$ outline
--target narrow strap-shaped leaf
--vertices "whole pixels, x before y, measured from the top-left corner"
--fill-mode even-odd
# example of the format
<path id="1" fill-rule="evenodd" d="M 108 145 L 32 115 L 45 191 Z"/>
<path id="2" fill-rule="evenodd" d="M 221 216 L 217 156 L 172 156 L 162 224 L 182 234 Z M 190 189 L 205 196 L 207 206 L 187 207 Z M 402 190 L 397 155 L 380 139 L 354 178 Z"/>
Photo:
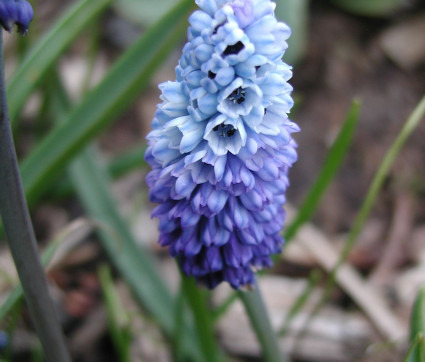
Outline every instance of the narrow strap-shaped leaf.
<path id="1" fill-rule="evenodd" d="M 386 16 L 394 13 L 401 8 L 406 5 L 406 0 L 332 0 L 332 2 L 341 7 L 347 10 L 356 14 L 370 16 L 378 16 L 376 17 Z"/>
<path id="2" fill-rule="evenodd" d="M 137 169 L 141 169 L 148 166 L 144 159 L 144 155 L 146 150 L 146 142 L 143 143 L 123 152 L 108 162 L 107 167 L 108 174 L 114 179 L 120 178 L 126 174 Z M 64 179 L 54 187 L 54 189 L 48 193 L 54 199 L 64 198 L 72 194 L 74 190 L 69 180 L 68 179 Z"/>
<path id="3" fill-rule="evenodd" d="M 130 351 L 132 334 L 131 336 L 130 318 L 124 307 L 116 290 L 112 277 L 110 269 L 107 265 L 102 265 L 98 271 L 98 275 L 102 290 L 107 313 L 109 329 L 112 341 L 115 345 L 116 351 L 119 356 L 121 362 L 130 362 L 131 360 Z"/>
<path id="4" fill-rule="evenodd" d="M 44 36 L 39 41 L 30 52 L 10 81 L 7 88 L 10 115 L 12 127 L 15 123 L 18 115 L 28 97 L 34 89 L 40 82 L 58 58 L 84 28 L 110 4 L 113 0 L 83 0 L 78 2 L 61 17 L 48 33 Z"/>
<path id="5" fill-rule="evenodd" d="M 325 289 L 324 294 L 311 313 L 309 319 L 310 320 L 315 316 L 328 300 L 335 285 L 335 278 L 340 266 L 344 263 L 352 249 L 374 205 L 383 185 L 385 180 L 389 173 L 393 164 L 405 143 L 411 134 L 425 117 L 425 97 L 424 95 L 408 118 L 397 137 L 385 155 L 372 181 L 365 198 L 351 228 L 344 246 L 340 254 L 337 262 L 332 269 L 325 285 Z"/>
<path id="6" fill-rule="evenodd" d="M 386 178 L 390 171 L 399 153 L 409 137 L 425 117 L 425 95 L 423 97 L 406 121 L 403 127 L 395 140 L 385 155 L 374 177 L 359 211 L 355 219 L 352 227 L 348 235 L 347 240 L 341 253 L 338 263 L 334 268 L 333 275 L 335 274 L 338 267 L 346 260 L 360 233 L 373 207 Z"/>
<path id="7" fill-rule="evenodd" d="M 410 329 L 410 341 L 411 347 L 405 362 L 423 362 L 424 350 L 425 324 L 425 289 L 421 288 L 419 291 L 413 306 L 411 314 Z"/>
<path id="8" fill-rule="evenodd" d="M 341 165 L 351 143 L 356 127 L 359 115 L 360 105 L 358 101 L 353 101 L 350 109 L 347 114 L 345 121 L 335 141 L 327 154 L 325 161 L 315 182 L 309 190 L 307 195 L 298 210 L 296 217 L 287 229 L 284 235 L 287 244 L 289 243 L 303 224 L 310 219 L 316 210 L 323 195 L 327 188 L 334 178 Z"/>
<path id="9" fill-rule="evenodd" d="M 183 36 L 186 26 L 186 17 L 192 5 L 192 0 L 183 0 L 155 25 L 147 31 L 141 39 L 129 49 L 113 67 L 99 85 L 85 97 L 81 104 L 66 117 L 62 125 L 54 129 L 29 156 L 22 165 L 21 171 L 26 194 L 30 204 L 45 190 L 47 189 L 54 178 L 66 165 L 69 160 L 79 152 L 82 148 L 130 105 L 146 85 L 153 73 L 165 59 L 168 54 Z"/>
<path id="10" fill-rule="evenodd" d="M 224 361 L 224 356 L 222 356 L 215 340 L 212 316 L 207 307 L 206 299 L 202 292 L 196 284 L 194 279 L 186 276 L 181 272 L 182 278 L 183 291 L 186 299 L 194 316 L 197 334 L 200 341 L 200 344 L 203 351 L 204 359 L 206 362 L 211 361 Z"/>
<path id="11" fill-rule="evenodd" d="M 118 211 L 117 204 L 111 195 L 109 183 L 109 176 L 105 169 L 101 166 L 96 158 L 92 149 L 86 149 L 68 166 L 68 174 L 79 198 L 89 216 L 104 227 L 98 230 L 99 241 L 109 256 L 112 263 L 119 272 L 132 291 L 136 299 L 143 308 L 148 311 L 167 336 L 172 336 L 174 332 L 175 311 L 176 303 L 159 274 L 148 252 L 136 242 L 128 226 Z M 71 107 L 71 102 L 58 78 L 55 78 L 57 90 L 52 101 L 52 110 L 54 119 L 62 119 L 62 115 Z M 187 336 L 182 347 L 184 353 L 190 354 L 194 360 L 199 360 L 198 344 L 193 342 L 196 338 L 192 332 L 185 323 L 182 333 L 186 332 Z"/>
<path id="12" fill-rule="evenodd" d="M 174 311 L 176 304 L 170 293 L 155 268 L 151 257 L 137 245 L 128 227 L 118 212 L 116 203 L 111 196 L 108 189 L 108 176 L 105 171 L 100 168 L 92 152 L 84 152 L 70 165 L 70 176 L 73 181 L 80 199 L 90 216 L 108 228 L 99 229 L 98 234 L 103 245 L 114 265 L 126 281 L 138 301 L 155 319 L 167 335 L 172 335 L 174 328 Z M 191 343 L 190 333 L 185 340 L 186 351 L 196 356 L 197 350 L 197 343 Z"/>

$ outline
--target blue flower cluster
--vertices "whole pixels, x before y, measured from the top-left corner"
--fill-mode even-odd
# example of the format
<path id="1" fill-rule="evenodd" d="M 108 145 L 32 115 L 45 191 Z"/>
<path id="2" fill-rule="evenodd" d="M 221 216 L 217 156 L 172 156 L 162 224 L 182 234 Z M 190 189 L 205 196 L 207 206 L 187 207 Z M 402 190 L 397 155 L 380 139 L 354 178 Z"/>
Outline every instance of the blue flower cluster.
<path id="1" fill-rule="evenodd" d="M 33 10 L 29 2 L 22 0 L 0 0 L 0 24 L 5 30 L 10 31 L 16 23 L 18 31 L 21 35 L 25 35 L 28 30 L 29 25 L 33 18 Z"/>
<path id="2" fill-rule="evenodd" d="M 288 169 L 297 160 L 296 145 L 290 134 L 300 129 L 286 117 L 293 104 L 291 96 L 292 87 L 286 82 L 292 75 L 291 68 L 281 60 L 287 45 L 286 40 L 290 34 L 288 26 L 276 20 L 274 13 L 275 4 L 269 0 L 195 0 L 199 7 L 189 18 L 188 40 L 176 70 L 176 81 L 160 84 L 162 102 L 158 107 L 148 139 L 149 145 L 145 158 L 152 168 L 147 177 L 151 202 L 159 203 L 152 215 L 159 218 L 160 244 L 169 247 L 170 254 L 177 259 L 184 272 L 211 288 L 225 280 L 234 288 L 254 283 L 254 270 L 271 266 L 270 254 L 281 252 L 283 241 L 280 233 L 285 216 L 283 208 L 288 180 Z"/>

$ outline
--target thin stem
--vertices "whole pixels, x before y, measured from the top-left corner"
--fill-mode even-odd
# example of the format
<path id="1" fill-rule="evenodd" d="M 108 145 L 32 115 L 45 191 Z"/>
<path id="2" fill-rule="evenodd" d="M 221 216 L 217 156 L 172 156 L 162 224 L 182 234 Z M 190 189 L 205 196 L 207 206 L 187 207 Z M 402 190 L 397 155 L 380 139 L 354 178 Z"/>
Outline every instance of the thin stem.
<path id="1" fill-rule="evenodd" d="M 181 272 L 182 280 L 182 289 L 187 302 L 190 307 L 193 314 L 198 336 L 199 336 L 200 345 L 204 355 L 205 361 L 224 361 L 225 359 L 218 347 L 214 333 L 214 327 L 211 314 L 207 307 L 205 296 L 196 284 L 193 278 L 188 277 Z"/>
<path id="2" fill-rule="evenodd" d="M 277 336 L 272 327 L 268 315 L 267 310 L 264 304 L 258 285 L 254 284 L 253 290 L 247 292 L 241 291 L 236 292 L 244 305 L 252 326 L 261 345 L 263 353 L 263 360 L 269 362 L 287 362 L 288 359 L 280 349 Z"/>
<path id="3" fill-rule="evenodd" d="M 407 120 L 402 129 L 386 154 L 375 175 L 369 188 L 360 210 L 357 215 L 353 225 L 349 233 L 347 240 L 341 253 L 337 265 L 333 267 L 332 275 L 335 275 L 338 268 L 347 258 L 357 239 L 373 207 L 386 178 L 390 171 L 393 164 L 401 149 L 404 145 L 411 134 L 425 117 L 425 97 L 424 95 L 418 104 Z"/>
<path id="4" fill-rule="evenodd" d="M 4 68 L 2 38 L 2 31 L 0 28 L 0 186 L 0 210 L 9 245 L 23 289 L 30 313 L 43 348 L 47 361 L 52 362 L 71 362 L 66 346 L 64 338 L 51 300 L 48 293 L 47 280 L 39 258 L 35 237 L 24 194 L 17 161 L 11 130 L 6 97 L 6 91 L 4 77 Z"/>

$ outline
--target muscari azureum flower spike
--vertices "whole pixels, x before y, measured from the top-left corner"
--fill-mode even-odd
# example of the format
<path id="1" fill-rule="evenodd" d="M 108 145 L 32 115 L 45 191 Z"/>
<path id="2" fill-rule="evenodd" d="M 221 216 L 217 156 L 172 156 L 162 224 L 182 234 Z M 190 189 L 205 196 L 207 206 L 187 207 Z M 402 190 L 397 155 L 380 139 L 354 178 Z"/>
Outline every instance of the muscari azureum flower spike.
<path id="1" fill-rule="evenodd" d="M 152 169 L 147 178 L 151 201 L 159 203 L 152 215 L 159 218 L 160 244 L 169 247 L 170 254 L 177 259 L 184 272 L 211 288 L 225 280 L 234 288 L 254 283 L 253 270 L 271 266 L 270 254 L 279 253 L 284 242 L 280 234 L 285 215 L 283 208 L 288 180 L 288 169 L 296 160 L 296 144 L 290 134 L 300 129 L 286 117 L 294 102 L 290 95 L 292 88 L 287 82 L 292 75 L 291 68 L 281 60 L 287 45 L 290 29 L 274 17 L 275 4 L 269 0 L 194 0 L 200 8 L 189 17 L 188 40 L 176 70 L 176 81 L 160 84 L 162 102 L 158 107 L 148 139 L 149 146 L 145 156 Z"/>
<path id="2" fill-rule="evenodd" d="M 33 10 L 29 2 L 22 0 L 0 0 L 0 24 L 5 30 L 10 31 L 16 23 L 18 32 L 22 35 L 24 35 L 27 33 L 29 25 L 33 18 Z"/>

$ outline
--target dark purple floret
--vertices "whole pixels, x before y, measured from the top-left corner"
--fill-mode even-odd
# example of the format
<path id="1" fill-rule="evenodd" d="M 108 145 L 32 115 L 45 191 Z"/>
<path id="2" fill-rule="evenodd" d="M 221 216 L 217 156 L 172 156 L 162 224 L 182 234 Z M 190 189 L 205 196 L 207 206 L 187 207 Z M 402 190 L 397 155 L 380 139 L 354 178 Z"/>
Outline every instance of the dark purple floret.
<path id="1" fill-rule="evenodd" d="M 32 7 L 29 2 L 22 0 L 0 0 L 0 22 L 3 28 L 8 31 L 11 31 L 14 25 L 16 25 L 18 31 L 21 35 L 25 35 L 28 30 L 29 25 L 33 18 L 33 11 Z"/>

